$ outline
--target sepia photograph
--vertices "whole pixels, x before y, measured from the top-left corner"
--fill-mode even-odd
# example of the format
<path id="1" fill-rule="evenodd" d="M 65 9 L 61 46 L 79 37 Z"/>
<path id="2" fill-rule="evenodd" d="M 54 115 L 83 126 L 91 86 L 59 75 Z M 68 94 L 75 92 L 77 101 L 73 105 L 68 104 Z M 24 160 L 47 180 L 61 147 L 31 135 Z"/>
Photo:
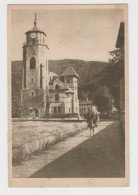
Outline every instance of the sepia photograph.
<path id="1" fill-rule="evenodd" d="M 128 111 L 128 15 L 127 4 L 99 5 L 8 5 L 7 17 L 8 33 L 8 112 L 9 128 L 8 132 L 9 182 L 9 187 L 76 187 L 129 186 L 129 152 Z"/>

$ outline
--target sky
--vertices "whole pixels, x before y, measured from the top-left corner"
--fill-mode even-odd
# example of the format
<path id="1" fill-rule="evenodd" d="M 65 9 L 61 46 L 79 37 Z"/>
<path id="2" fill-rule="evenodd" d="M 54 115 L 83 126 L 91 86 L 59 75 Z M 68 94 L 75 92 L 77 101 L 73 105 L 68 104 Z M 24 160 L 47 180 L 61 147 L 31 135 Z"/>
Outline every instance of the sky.
<path id="1" fill-rule="evenodd" d="M 22 50 L 23 42 L 25 42 L 25 33 L 33 27 L 34 19 L 34 15 L 36 11 L 37 15 L 37 27 L 46 33 L 47 37 L 46 38 L 47 44 L 49 48 L 49 58 L 54 60 L 59 59 L 78 59 L 92 61 L 103 61 L 107 62 L 110 56 L 108 52 L 114 50 L 117 38 L 120 22 L 124 20 L 124 15 L 122 9 L 65 9 L 67 10 L 59 9 L 32 10 L 20 9 L 12 10 L 11 21 L 11 31 L 12 45 L 11 50 L 12 56 L 12 60 L 22 60 L 23 53 Z"/>

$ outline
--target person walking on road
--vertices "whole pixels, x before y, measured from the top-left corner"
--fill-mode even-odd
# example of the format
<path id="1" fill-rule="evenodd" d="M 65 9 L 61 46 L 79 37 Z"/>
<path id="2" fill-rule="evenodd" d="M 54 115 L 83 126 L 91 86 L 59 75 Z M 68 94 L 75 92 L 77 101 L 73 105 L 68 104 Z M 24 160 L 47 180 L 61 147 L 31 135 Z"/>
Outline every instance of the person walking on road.
<path id="1" fill-rule="evenodd" d="M 87 125 L 90 129 L 90 137 L 92 134 L 92 130 L 93 132 L 93 136 L 94 134 L 94 128 L 97 127 L 97 124 L 99 120 L 98 112 L 95 106 L 92 106 L 91 109 L 89 109 L 87 116 L 87 124 L 89 125 Z"/>

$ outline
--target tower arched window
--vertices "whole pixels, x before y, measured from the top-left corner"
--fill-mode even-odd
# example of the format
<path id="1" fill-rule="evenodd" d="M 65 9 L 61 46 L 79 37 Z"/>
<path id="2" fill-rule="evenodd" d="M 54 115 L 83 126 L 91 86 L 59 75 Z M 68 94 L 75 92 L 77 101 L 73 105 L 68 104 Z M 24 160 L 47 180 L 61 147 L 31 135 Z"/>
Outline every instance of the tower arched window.
<path id="1" fill-rule="evenodd" d="M 33 56 L 30 60 L 30 69 L 35 69 L 36 67 L 36 60 Z"/>
<path id="2" fill-rule="evenodd" d="M 59 102 L 59 94 L 56 94 L 55 97 L 55 101 Z"/>
<path id="3" fill-rule="evenodd" d="M 60 89 L 60 86 L 57 84 L 56 83 L 55 89 Z"/>

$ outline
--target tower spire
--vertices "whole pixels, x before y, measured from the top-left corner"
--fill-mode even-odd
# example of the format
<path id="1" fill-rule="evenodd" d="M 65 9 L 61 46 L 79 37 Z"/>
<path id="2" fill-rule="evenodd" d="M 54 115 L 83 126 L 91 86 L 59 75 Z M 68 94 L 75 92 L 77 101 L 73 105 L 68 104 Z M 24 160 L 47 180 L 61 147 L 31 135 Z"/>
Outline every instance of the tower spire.
<path id="1" fill-rule="evenodd" d="M 34 26 L 35 28 L 37 24 L 37 16 L 35 12 Z"/>

